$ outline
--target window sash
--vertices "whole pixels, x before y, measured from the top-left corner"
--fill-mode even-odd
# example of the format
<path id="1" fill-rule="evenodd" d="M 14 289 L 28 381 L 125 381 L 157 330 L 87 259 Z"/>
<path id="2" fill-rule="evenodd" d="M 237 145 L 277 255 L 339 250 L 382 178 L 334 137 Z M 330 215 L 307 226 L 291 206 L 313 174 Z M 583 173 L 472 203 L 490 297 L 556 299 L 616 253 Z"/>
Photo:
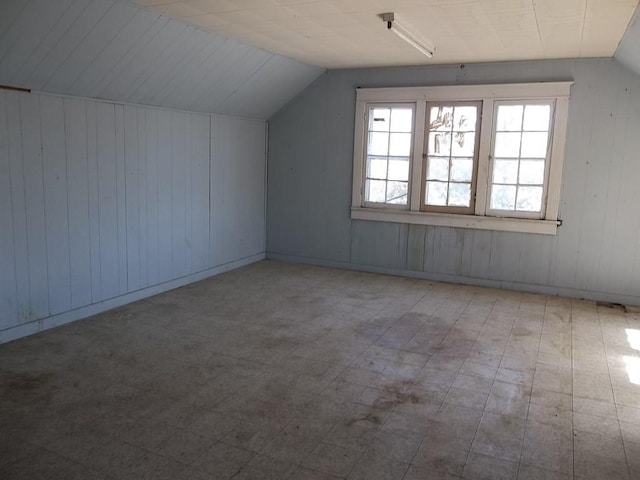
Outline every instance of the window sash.
<path id="1" fill-rule="evenodd" d="M 363 157 L 362 168 L 362 201 L 364 206 L 389 209 L 397 209 L 406 210 L 410 209 L 413 171 L 414 162 L 413 162 L 415 130 L 416 124 L 416 106 L 415 102 L 407 103 L 372 102 L 365 105 L 364 120 Z M 380 155 L 369 154 L 369 134 L 373 132 L 369 130 L 369 124 L 371 112 L 375 108 L 388 108 L 391 110 L 395 108 L 411 109 L 412 113 L 412 122 L 410 134 L 410 149 L 408 157 L 409 166 L 408 170 L 406 203 L 375 202 L 367 200 L 367 190 L 370 179 L 368 175 L 369 157 L 375 157 Z M 394 180 L 389 180 L 388 173 L 388 164 L 387 166 L 387 177 L 383 180 L 387 183 Z M 387 163 L 392 156 L 389 151 L 387 153 Z M 385 191 L 385 201 L 386 199 L 386 189 Z"/>
<path id="2" fill-rule="evenodd" d="M 488 169 L 489 173 L 486 202 L 485 216 L 539 219 L 544 219 L 546 214 L 549 186 L 551 155 L 553 148 L 553 143 L 556 107 L 556 99 L 530 99 L 497 100 L 493 102 L 491 140 Z M 549 118 L 546 132 L 548 136 L 545 157 L 534 157 L 544 161 L 544 169 L 542 185 L 541 204 L 540 211 L 529 211 L 517 210 L 517 196 L 515 200 L 516 204 L 513 210 L 496 209 L 491 207 L 491 199 L 495 186 L 504 184 L 494 181 L 494 171 L 497 161 L 508 158 L 495 156 L 497 134 L 506 132 L 498 131 L 498 111 L 500 106 L 523 106 L 523 117 L 526 106 L 532 106 L 541 105 L 550 107 Z M 516 186 L 516 195 L 520 186 L 528 186 L 520 182 L 519 173 L 521 162 L 530 159 L 521 155 L 522 141 L 521 137 L 518 157 L 507 157 L 518 161 L 518 170 L 515 183 L 507 183 L 503 185 Z M 512 132 L 521 134 L 530 130 L 524 130 L 524 124 L 520 129 Z"/>
<path id="3" fill-rule="evenodd" d="M 420 203 L 420 210 L 427 212 L 448 213 L 471 214 L 475 212 L 475 206 L 479 158 L 479 152 L 481 132 L 482 110 L 482 101 L 426 101 L 425 128 L 425 135 L 423 148 Z M 431 108 L 438 107 L 476 107 L 476 122 L 474 132 L 474 144 L 472 157 L 472 173 L 470 185 L 470 193 L 469 206 L 456 206 L 450 205 L 442 206 L 427 204 L 427 181 L 429 162 L 429 140 L 431 131 L 430 124 L 430 116 Z M 454 157 L 451 153 L 448 157 L 449 161 L 449 172 L 447 184 L 447 191 L 452 183 L 470 183 L 468 182 L 451 182 L 451 172 L 452 160 Z"/>

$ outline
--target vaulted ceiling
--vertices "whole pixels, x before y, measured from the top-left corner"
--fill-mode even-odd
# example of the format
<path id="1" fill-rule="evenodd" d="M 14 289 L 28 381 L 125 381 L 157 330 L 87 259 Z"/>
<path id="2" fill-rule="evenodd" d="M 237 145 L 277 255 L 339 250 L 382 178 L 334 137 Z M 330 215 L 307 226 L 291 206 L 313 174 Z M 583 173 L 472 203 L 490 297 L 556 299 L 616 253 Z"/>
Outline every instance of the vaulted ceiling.
<path id="1" fill-rule="evenodd" d="M 135 0 L 138 4 L 189 23 L 309 64 L 328 68 L 477 62 L 565 58 L 612 57 L 638 4 L 638 0 L 179 0 Z M 436 54 L 430 60 L 387 31 L 378 14 L 394 11 L 418 35 L 436 45 Z"/>
<path id="2" fill-rule="evenodd" d="M 615 54 L 615 59 L 638 74 L 640 75 L 640 7 L 636 12 Z"/>
<path id="3" fill-rule="evenodd" d="M 640 23 L 637 19 L 628 26 L 639 0 L 181 0 L 83 0 L 0 0 L 0 84 L 49 92 L 198 111 L 267 119 L 329 67 L 458 63 L 568 57 L 611 57 L 615 58 L 640 74 Z M 436 54 L 430 60 L 387 31 L 378 14 L 392 10 L 420 35 L 436 44 Z"/>
<path id="4" fill-rule="evenodd" d="M 320 68 L 313 67 L 199 28 L 179 20 L 145 9 L 125 0 L 0 0 L 0 84 L 49 92 L 198 111 L 267 119 L 324 71 Z"/>

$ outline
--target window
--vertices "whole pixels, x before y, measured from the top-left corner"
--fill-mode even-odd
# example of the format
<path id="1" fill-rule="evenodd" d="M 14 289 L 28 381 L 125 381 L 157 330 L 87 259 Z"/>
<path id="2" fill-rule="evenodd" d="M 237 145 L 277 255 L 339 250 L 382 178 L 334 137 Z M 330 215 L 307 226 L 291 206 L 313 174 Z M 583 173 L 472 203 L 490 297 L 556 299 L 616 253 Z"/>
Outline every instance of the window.
<path id="1" fill-rule="evenodd" d="M 408 200 L 409 169 L 412 146 L 413 114 L 414 110 L 413 105 L 377 105 L 368 107 L 367 151 L 365 189 L 365 204 L 406 205 Z"/>
<path id="2" fill-rule="evenodd" d="M 553 102 L 534 103 L 514 102 L 496 102 L 494 117 L 496 119 L 491 159 L 493 157 L 490 202 L 490 211 L 499 214 L 516 213 L 520 216 L 530 216 L 540 217 L 543 213 L 543 203 L 545 183 L 548 162 L 549 144 Z"/>
<path id="3" fill-rule="evenodd" d="M 557 226 L 569 93 L 572 82 L 551 83 L 364 89 L 357 89 L 352 218 L 361 219 L 550 234 L 555 234 Z"/>
<path id="4" fill-rule="evenodd" d="M 422 211 L 474 213 L 475 191 L 479 135 L 478 131 L 481 103 L 427 102 L 429 118 L 426 128 L 427 148 L 427 163 L 424 172 L 426 176 L 422 183 L 425 189 L 422 197 Z"/>

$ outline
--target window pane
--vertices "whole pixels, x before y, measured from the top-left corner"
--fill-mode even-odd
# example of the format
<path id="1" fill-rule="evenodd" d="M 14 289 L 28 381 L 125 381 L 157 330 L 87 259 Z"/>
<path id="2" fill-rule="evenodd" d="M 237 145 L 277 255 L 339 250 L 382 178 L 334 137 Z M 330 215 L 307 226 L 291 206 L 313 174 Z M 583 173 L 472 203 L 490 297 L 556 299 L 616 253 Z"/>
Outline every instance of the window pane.
<path id="1" fill-rule="evenodd" d="M 452 156 L 473 156 L 475 148 L 475 132 L 455 132 L 454 134 L 452 148 Z"/>
<path id="2" fill-rule="evenodd" d="M 479 125 L 479 111 L 477 103 L 458 104 L 427 104 L 430 117 L 430 125 L 428 131 L 428 158 L 425 176 L 426 184 L 424 204 L 432 206 L 458 207 L 467 208 L 472 206 L 473 202 L 472 183 L 476 167 L 476 143 Z M 455 207 L 450 210 L 455 212 Z"/>
<path id="3" fill-rule="evenodd" d="M 512 157 L 516 158 L 520 156 L 520 145 L 521 133 L 496 133 L 494 157 Z"/>
<path id="4" fill-rule="evenodd" d="M 390 138 L 389 155 L 398 156 L 409 156 L 411 149 L 411 133 L 391 133 Z"/>
<path id="5" fill-rule="evenodd" d="M 544 172 L 545 164 L 544 160 L 522 160 L 520 164 L 519 177 L 519 183 L 524 184 L 537 184 L 542 185 L 544 180 Z"/>
<path id="6" fill-rule="evenodd" d="M 466 181 L 470 182 L 472 180 L 473 168 L 473 159 L 469 158 L 452 158 L 451 175 L 451 181 Z"/>
<path id="7" fill-rule="evenodd" d="M 493 174 L 493 183 L 500 183 L 515 184 L 517 183 L 518 169 L 518 160 L 510 160 L 496 159 L 494 163 Z"/>
<path id="8" fill-rule="evenodd" d="M 369 131 L 389 131 L 389 126 L 390 108 L 371 108 L 369 116 Z"/>
<path id="9" fill-rule="evenodd" d="M 385 156 L 388 155 L 388 144 L 389 134 L 380 132 L 369 132 L 369 141 L 367 153 L 370 155 L 381 155 Z"/>
<path id="10" fill-rule="evenodd" d="M 387 175 L 387 161 L 386 157 L 368 157 L 368 161 L 367 176 L 369 178 L 382 179 L 386 179 Z"/>
<path id="11" fill-rule="evenodd" d="M 550 105 L 528 105 L 525 107 L 523 131 L 548 131 L 549 127 Z"/>
<path id="12" fill-rule="evenodd" d="M 391 181 L 387 183 L 387 187 L 386 202 L 394 204 L 407 204 L 407 196 L 408 182 L 401 182 Z"/>
<path id="13" fill-rule="evenodd" d="M 453 107 L 447 106 L 441 106 L 439 107 L 432 107 L 430 114 L 430 123 L 429 130 L 435 130 L 448 131 L 452 129 L 453 123 Z"/>
<path id="14" fill-rule="evenodd" d="M 520 211 L 535 212 L 541 211 L 543 187 L 518 187 L 516 209 Z"/>
<path id="15" fill-rule="evenodd" d="M 497 210 L 514 210 L 515 208 L 516 186 L 493 185 L 491 196 L 491 208 Z"/>
<path id="16" fill-rule="evenodd" d="M 542 158 L 546 158 L 548 134 L 547 132 L 533 133 L 526 132 L 522 134 L 522 146 L 521 153 L 522 157 Z"/>
<path id="17" fill-rule="evenodd" d="M 453 206 L 460 206 L 467 207 L 470 205 L 471 191 L 471 185 L 468 183 L 449 183 L 449 194 L 448 205 Z"/>
<path id="18" fill-rule="evenodd" d="M 428 161 L 427 176 L 427 180 L 434 180 L 449 181 L 449 157 L 430 157 Z"/>
<path id="19" fill-rule="evenodd" d="M 520 131 L 522 126 L 523 105 L 500 105 L 498 108 L 497 122 L 496 131 Z"/>
<path id="20" fill-rule="evenodd" d="M 408 181 L 409 177 L 409 157 L 401 158 L 395 158 L 393 157 L 389 159 L 389 167 L 388 178 L 391 180 L 395 180 Z"/>
<path id="21" fill-rule="evenodd" d="M 450 141 L 451 137 L 451 133 L 436 132 L 432 132 L 429 134 L 429 138 L 428 155 L 439 155 L 448 156 L 450 155 L 451 143 Z"/>
<path id="22" fill-rule="evenodd" d="M 366 191 L 366 202 L 373 202 L 384 203 L 385 201 L 386 182 L 378 180 L 367 180 Z"/>
<path id="23" fill-rule="evenodd" d="M 454 116 L 453 129 L 459 131 L 475 131 L 476 127 L 477 109 L 476 107 L 465 106 L 455 107 Z"/>
<path id="24" fill-rule="evenodd" d="M 393 108 L 391 114 L 391 132 L 412 132 L 412 109 L 402 108 Z"/>
<path id="25" fill-rule="evenodd" d="M 439 182 L 428 181 L 426 189 L 426 204 L 430 205 L 441 206 L 445 206 L 447 202 L 447 183 Z"/>

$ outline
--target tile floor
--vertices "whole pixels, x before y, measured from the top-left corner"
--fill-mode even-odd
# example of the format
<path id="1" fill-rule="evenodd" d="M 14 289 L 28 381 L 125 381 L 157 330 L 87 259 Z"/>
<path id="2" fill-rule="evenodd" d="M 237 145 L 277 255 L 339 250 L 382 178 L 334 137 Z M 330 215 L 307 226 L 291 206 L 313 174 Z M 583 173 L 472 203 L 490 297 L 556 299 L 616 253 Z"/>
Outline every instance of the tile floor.
<path id="1" fill-rule="evenodd" d="M 70 325 L 0 346 L 0 479 L 288 479 L 292 480 L 359 479 L 617 479 L 640 478 L 640 315 L 596 306 L 590 302 L 265 261 Z"/>

